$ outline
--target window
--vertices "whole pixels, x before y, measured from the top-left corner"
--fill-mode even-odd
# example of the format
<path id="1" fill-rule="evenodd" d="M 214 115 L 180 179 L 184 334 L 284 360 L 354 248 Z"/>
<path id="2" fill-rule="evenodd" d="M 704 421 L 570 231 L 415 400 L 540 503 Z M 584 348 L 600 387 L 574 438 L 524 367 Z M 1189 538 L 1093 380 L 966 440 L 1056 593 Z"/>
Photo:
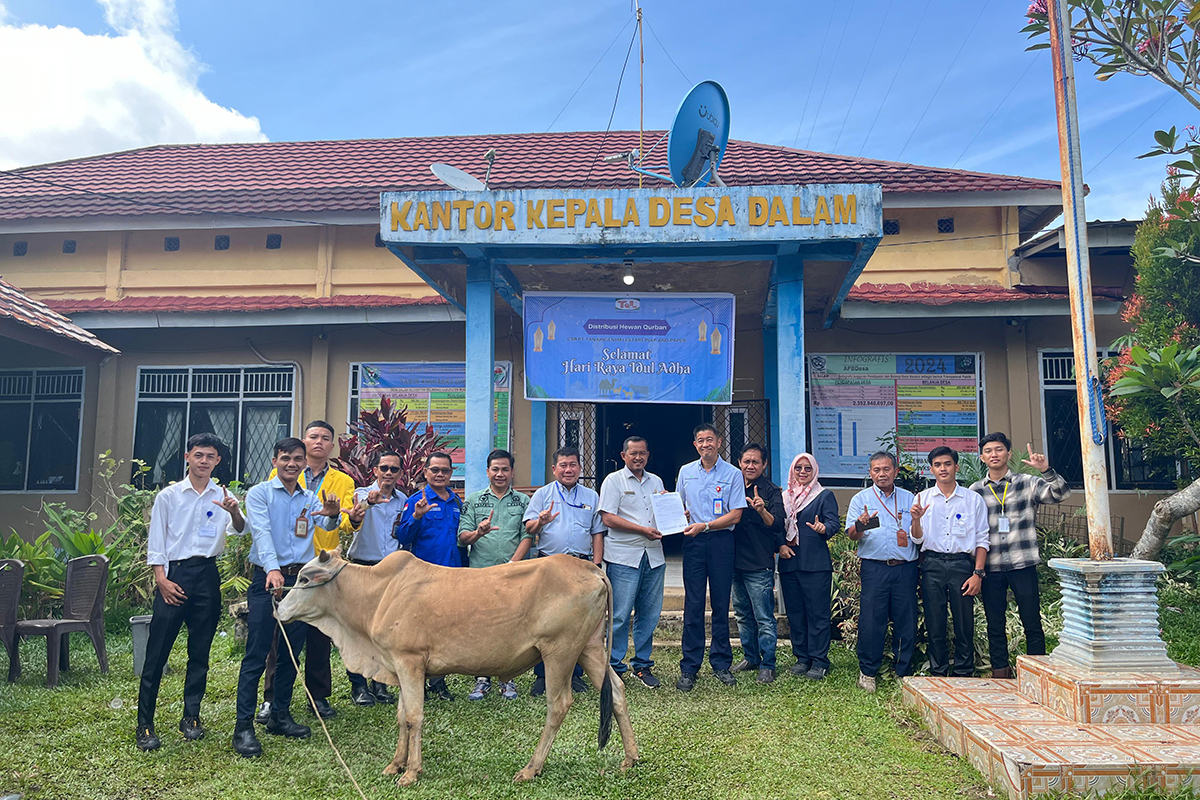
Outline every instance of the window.
<path id="1" fill-rule="evenodd" d="M 82 369 L 33 369 L 0 372 L 0 492 L 73 492 L 77 490 L 84 373 Z"/>
<path id="2" fill-rule="evenodd" d="M 220 437 L 227 446 L 213 475 L 223 485 L 235 479 L 251 485 L 263 481 L 271 471 L 271 449 L 275 441 L 290 434 L 292 424 L 294 373 L 291 368 L 261 367 L 184 367 L 176 368 L 143 368 L 139 370 L 134 449 L 134 458 L 144 462 L 150 469 L 142 478 L 144 485 L 159 487 L 184 477 L 183 453 L 188 436 L 208 431 Z"/>
<path id="3" fill-rule="evenodd" d="M 1065 478 L 1072 487 L 1078 488 L 1083 486 L 1083 472 L 1073 353 L 1060 351 L 1044 351 L 1040 354 L 1044 436 L 1050 465 Z M 1174 489 L 1182 466 L 1173 459 L 1154 459 L 1147 457 L 1141 444 L 1136 440 L 1119 437 L 1116 429 L 1110 422 L 1105 452 L 1109 465 L 1109 487 L 1124 490 Z M 1104 358 L 1113 353 L 1101 352 L 1099 357 Z"/>
<path id="4" fill-rule="evenodd" d="M 219 251 L 226 251 L 230 249 L 230 237 L 227 235 L 216 235 L 214 242 L 214 250 Z"/>
<path id="5" fill-rule="evenodd" d="M 937 220 L 937 229 L 939 234 L 945 234 L 954 233 L 954 218 L 942 218 Z"/>
<path id="6" fill-rule="evenodd" d="M 274 234 L 268 234 L 266 238 L 266 249 L 273 250 L 281 249 L 282 245 L 282 235 L 273 233 Z"/>
<path id="7" fill-rule="evenodd" d="M 180 249 L 180 237 L 164 237 L 164 252 L 178 252 Z"/>
<path id="8" fill-rule="evenodd" d="M 77 241 L 72 239 L 63 240 L 62 251 L 65 254 L 74 254 L 77 250 Z"/>
<path id="9" fill-rule="evenodd" d="M 892 236 L 900 234 L 900 222 L 896 219 L 885 219 L 883 223 L 883 234 L 886 236 Z"/>

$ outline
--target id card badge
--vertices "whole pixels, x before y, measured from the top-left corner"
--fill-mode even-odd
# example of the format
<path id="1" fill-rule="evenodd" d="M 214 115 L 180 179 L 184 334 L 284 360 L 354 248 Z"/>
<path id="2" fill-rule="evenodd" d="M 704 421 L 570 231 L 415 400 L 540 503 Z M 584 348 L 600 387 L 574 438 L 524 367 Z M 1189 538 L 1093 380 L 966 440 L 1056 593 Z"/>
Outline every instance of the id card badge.
<path id="1" fill-rule="evenodd" d="M 217 534 L 217 528 L 215 519 L 213 517 L 213 512 L 209 511 L 205 519 L 200 525 L 198 529 L 198 534 L 200 538 L 216 538 Z"/>
<path id="2" fill-rule="evenodd" d="M 297 538 L 308 538 L 309 520 L 307 516 L 307 511 L 303 511 L 296 521 L 294 533 Z"/>
<path id="3" fill-rule="evenodd" d="M 998 531 L 1001 533 L 1008 533 L 1010 530 L 1010 522 L 1007 516 L 1001 515 L 998 520 Z"/>
<path id="4" fill-rule="evenodd" d="M 723 515 L 723 503 L 721 498 L 718 497 L 713 499 L 712 512 L 715 518 Z"/>

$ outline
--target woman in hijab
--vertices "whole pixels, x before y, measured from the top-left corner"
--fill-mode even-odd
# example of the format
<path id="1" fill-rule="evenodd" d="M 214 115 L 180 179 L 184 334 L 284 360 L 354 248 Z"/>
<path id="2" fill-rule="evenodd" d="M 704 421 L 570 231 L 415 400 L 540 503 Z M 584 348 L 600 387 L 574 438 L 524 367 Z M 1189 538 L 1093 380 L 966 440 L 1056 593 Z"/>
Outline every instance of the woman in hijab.
<path id="1" fill-rule="evenodd" d="M 791 667 L 792 674 L 815 680 L 825 679 L 830 666 L 828 658 L 831 629 L 831 589 L 833 568 L 827 541 L 840 530 L 839 508 L 835 496 L 818 482 L 819 467 L 816 460 L 810 453 L 802 453 L 793 459 L 788 475 L 787 487 L 784 493 L 786 544 L 779 548 L 779 573 L 789 626 L 792 646 L 797 663 Z"/>

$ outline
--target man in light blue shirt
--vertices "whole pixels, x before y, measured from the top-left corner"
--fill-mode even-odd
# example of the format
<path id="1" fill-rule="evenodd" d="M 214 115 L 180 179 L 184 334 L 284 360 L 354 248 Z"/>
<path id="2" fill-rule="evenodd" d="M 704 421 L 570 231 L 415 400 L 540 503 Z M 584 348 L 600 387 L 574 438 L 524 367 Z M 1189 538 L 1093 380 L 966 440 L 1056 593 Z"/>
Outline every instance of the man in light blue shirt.
<path id="1" fill-rule="evenodd" d="M 348 559 L 357 565 L 372 566 L 398 550 L 398 543 L 393 533 L 403 513 L 406 497 L 395 490 L 401 468 L 401 458 L 398 453 L 388 450 L 376 453 L 374 467 L 375 481 L 371 486 L 358 488 L 355 493 L 355 503 L 348 516 L 353 530 L 353 539 L 348 551 Z M 358 674 L 346 671 L 351 685 L 351 695 L 355 705 L 372 706 L 377 702 L 396 703 L 396 698 L 388 693 L 385 686 Z"/>
<path id="2" fill-rule="evenodd" d="M 734 570 L 735 552 L 733 528 L 740 520 L 746 502 L 742 472 L 719 456 L 723 441 L 712 425 L 702 424 L 694 429 L 694 445 L 700 458 L 683 466 L 678 473 L 676 489 L 680 494 L 691 524 L 683 532 L 683 574 L 685 594 L 682 642 L 681 676 L 675 688 L 686 693 L 693 688 L 704 656 L 705 634 L 705 593 L 707 588 L 713 621 L 728 619 Z M 730 671 L 733 662 L 728 625 L 713 625 L 709 659 L 715 675 L 726 686 L 736 685 L 736 680 Z"/>
<path id="3" fill-rule="evenodd" d="M 909 674 L 917 632 L 917 606 L 918 548 L 910 535 L 914 497 L 908 490 L 895 486 L 899 466 L 894 454 L 880 450 L 869 458 L 869 471 L 873 485 L 857 494 L 851 499 L 847 512 L 847 536 L 857 542 L 860 561 L 861 594 L 857 652 L 860 664 L 859 688 L 874 693 L 881 664 L 889 619 L 893 629 L 893 659 L 897 678 Z"/>
<path id="4" fill-rule="evenodd" d="M 240 670 L 237 695 L 237 717 L 233 743 L 234 750 L 245 757 L 261 755 L 261 747 L 255 735 L 253 720 L 260 681 L 271 646 L 275 625 L 271 595 L 293 584 L 299 571 L 313 556 L 313 538 L 316 527 L 337 529 L 341 515 L 340 498 L 325 491 L 319 496 L 298 485 L 299 477 L 306 464 L 305 442 L 288 436 L 274 444 L 272 463 L 277 471 L 276 477 L 251 488 L 246 497 L 246 522 L 254 541 L 249 559 L 255 567 L 247 596 L 249 614 L 246 649 Z M 292 659 L 281 654 L 277 661 L 274 681 L 275 695 L 266 729 L 270 733 L 295 738 L 307 738 L 311 729 L 292 720 L 290 704 L 296 672 Z M 295 622 L 286 626 L 284 631 L 298 657 L 307 635 L 307 623 Z"/>
<path id="5" fill-rule="evenodd" d="M 599 498 L 595 491 L 578 483 L 581 468 L 579 451 L 572 447 L 563 447 L 554 452 L 552 459 L 552 470 L 556 480 L 538 489 L 531 498 L 523 518 L 527 533 L 536 537 L 537 557 L 564 554 L 591 561 L 598 567 L 603 563 L 603 525 L 598 508 Z M 540 696 L 545 694 L 544 664 L 540 661 L 534 668 L 535 679 L 530 696 Z M 582 677 L 582 669 L 577 663 L 572 676 L 572 690 L 583 693 L 588 688 Z"/>

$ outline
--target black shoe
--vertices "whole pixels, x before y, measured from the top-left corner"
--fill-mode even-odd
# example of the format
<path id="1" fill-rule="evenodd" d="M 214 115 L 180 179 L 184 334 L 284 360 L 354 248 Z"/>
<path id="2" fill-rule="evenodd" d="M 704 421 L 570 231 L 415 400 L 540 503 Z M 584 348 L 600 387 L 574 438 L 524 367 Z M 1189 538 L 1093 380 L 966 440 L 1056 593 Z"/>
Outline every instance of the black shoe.
<path id="1" fill-rule="evenodd" d="M 252 721 L 237 721 L 233 736 L 232 743 L 234 751 L 246 758 L 260 756 L 262 752 L 261 746 L 255 734 Z"/>
<path id="2" fill-rule="evenodd" d="M 192 741 L 203 739 L 206 733 L 205 729 L 202 725 L 198 716 L 182 718 L 179 724 L 179 730 L 183 735 L 185 739 Z"/>
<path id="3" fill-rule="evenodd" d="M 804 674 L 804 677 L 808 679 L 817 681 L 822 680 L 827 676 L 828 672 L 827 668 L 818 667 L 814 666 Z"/>
<path id="4" fill-rule="evenodd" d="M 760 684 L 767 684 L 775 682 L 776 672 L 774 669 L 766 668 L 760 668 L 757 677 L 756 682 Z"/>
<path id="5" fill-rule="evenodd" d="M 793 675 L 798 676 L 805 675 L 811 668 L 811 662 L 805 661 L 798 661 L 797 663 L 793 664 L 789 671 Z"/>
<path id="6" fill-rule="evenodd" d="M 397 698 L 388 691 L 388 687 L 384 684 L 372 681 L 370 687 L 378 703 L 387 704 L 397 704 Z"/>
<path id="7" fill-rule="evenodd" d="M 726 686 L 736 686 L 737 680 L 727 668 L 723 670 L 714 670 L 714 676 Z"/>
<path id="8" fill-rule="evenodd" d="M 731 668 L 730 672 L 735 673 L 750 671 L 760 668 L 758 664 L 751 664 L 747 659 L 742 659 L 740 662 Z"/>
<path id="9" fill-rule="evenodd" d="M 578 693 L 586 693 L 588 690 L 588 684 L 580 677 L 571 676 L 571 687 L 573 692 Z"/>
<path id="10" fill-rule="evenodd" d="M 273 711 L 265 729 L 269 734 L 280 735 L 290 738 L 305 739 L 311 735 L 311 729 L 307 726 L 294 722 L 289 709 L 278 709 Z"/>
<path id="11" fill-rule="evenodd" d="M 267 701 L 263 701 L 258 710 L 254 719 L 256 723 L 265 725 L 268 721 L 270 717 L 271 707 L 271 702 Z"/>
<path id="12" fill-rule="evenodd" d="M 366 686 L 360 687 L 352 687 L 352 700 L 356 705 L 366 707 L 375 705 L 377 701 L 376 695 Z"/>
<path id="13" fill-rule="evenodd" d="M 139 750 L 148 751 L 157 749 L 162 745 L 155 732 L 153 725 L 148 726 L 139 726 L 137 730 L 135 742 Z"/>
<path id="14" fill-rule="evenodd" d="M 455 698 L 446 685 L 444 677 L 438 677 L 430 680 L 425 690 L 425 695 L 426 699 L 439 699 L 452 702 Z"/>
<path id="15" fill-rule="evenodd" d="M 530 696 L 536 697 L 545 696 L 546 686 L 544 677 L 536 677 L 530 692 Z"/>
<path id="16" fill-rule="evenodd" d="M 309 712 L 317 715 L 322 719 L 331 719 L 337 716 L 338 712 L 330 704 L 327 699 L 319 698 L 314 698 L 314 702 L 309 705 Z"/>
<path id="17" fill-rule="evenodd" d="M 684 692 L 688 692 L 693 689 L 696 681 L 696 673 L 686 672 L 682 672 L 680 677 L 676 685 L 677 690 Z"/>
<path id="18" fill-rule="evenodd" d="M 660 688 L 661 682 L 651 672 L 650 668 L 634 669 L 633 674 L 645 687 L 652 689 Z"/>

